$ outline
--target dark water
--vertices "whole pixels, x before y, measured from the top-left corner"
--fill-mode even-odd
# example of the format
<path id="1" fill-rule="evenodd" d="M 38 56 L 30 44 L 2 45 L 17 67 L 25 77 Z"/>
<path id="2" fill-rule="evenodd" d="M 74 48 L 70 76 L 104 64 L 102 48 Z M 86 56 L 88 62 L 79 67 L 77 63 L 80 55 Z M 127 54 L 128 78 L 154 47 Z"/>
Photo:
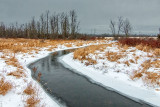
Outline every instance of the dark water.
<path id="1" fill-rule="evenodd" d="M 49 93 L 52 97 L 56 97 L 57 100 L 60 100 L 68 106 L 71 107 L 150 107 L 149 105 L 142 103 L 144 102 L 138 103 L 113 91 L 110 91 L 98 85 L 92 83 L 86 78 L 77 74 L 70 70 L 66 68 L 60 63 L 57 60 L 57 58 L 69 52 L 65 51 L 59 51 L 30 65 L 29 68 L 33 71 L 34 69 L 36 73 L 32 73 L 32 77 L 36 79 L 38 74 L 43 74 L 40 76 L 40 82 L 47 93 Z M 35 70 L 36 67 L 38 69 L 36 70 Z"/>

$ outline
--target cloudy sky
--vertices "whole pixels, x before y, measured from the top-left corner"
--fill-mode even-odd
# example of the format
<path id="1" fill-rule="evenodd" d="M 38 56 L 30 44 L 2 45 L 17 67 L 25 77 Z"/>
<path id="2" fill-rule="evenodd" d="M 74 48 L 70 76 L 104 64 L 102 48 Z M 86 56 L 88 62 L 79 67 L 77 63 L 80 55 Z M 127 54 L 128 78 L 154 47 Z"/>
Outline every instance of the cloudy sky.
<path id="1" fill-rule="evenodd" d="M 79 21 L 80 19 L 81 32 L 88 33 L 93 33 L 94 30 L 97 33 L 109 33 L 109 20 L 112 19 L 116 20 L 118 18 L 117 17 L 121 16 L 129 19 L 132 25 L 133 29 L 132 33 L 143 33 L 156 34 L 158 33 L 158 29 L 160 26 L 160 0 L 0 0 L 0 22 L 10 23 L 15 22 L 23 23 L 28 21 L 29 20 L 34 16 L 38 19 L 38 18 L 42 12 L 43 14 L 47 9 L 48 11 L 49 9 L 50 13 L 58 12 L 67 12 L 70 10 L 75 9 L 78 15 Z"/>

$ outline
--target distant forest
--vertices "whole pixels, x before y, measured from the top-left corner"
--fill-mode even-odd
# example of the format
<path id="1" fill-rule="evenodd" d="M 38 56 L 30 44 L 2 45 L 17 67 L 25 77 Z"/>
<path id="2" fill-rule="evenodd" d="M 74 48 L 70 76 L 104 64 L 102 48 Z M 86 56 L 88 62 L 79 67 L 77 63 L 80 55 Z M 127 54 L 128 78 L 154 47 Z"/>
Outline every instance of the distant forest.
<path id="1" fill-rule="evenodd" d="M 110 20 L 110 24 L 109 26 L 111 33 L 112 34 L 103 34 L 99 35 L 93 34 L 83 34 L 79 33 L 80 23 L 78 20 L 78 17 L 74 9 L 70 11 L 65 13 L 66 12 L 50 14 L 50 12 L 49 11 L 45 11 L 47 12 L 41 14 L 38 20 L 35 20 L 34 16 L 29 22 L 28 22 L 24 24 L 18 24 L 18 22 L 15 22 L 17 23 L 7 25 L 2 22 L 0 24 L 0 37 L 3 38 L 22 38 L 41 39 L 81 39 L 85 40 L 90 39 L 95 39 L 95 37 L 114 37 L 115 41 L 116 40 L 120 37 L 129 37 L 127 36 L 136 37 L 149 37 L 154 35 L 132 35 L 131 33 L 132 27 L 128 19 L 123 19 L 122 17 L 118 17 L 118 19 L 117 21 L 113 20 Z M 157 36 L 160 38 L 160 35 Z"/>
<path id="2" fill-rule="evenodd" d="M 2 22 L 1 21 L 0 28 L 0 37 L 7 38 L 31 38 L 48 39 L 76 39 L 81 37 L 82 35 L 79 34 L 79 23 L 76 12 L 73 10 L 69 11 L 71 12 L 65 13 L 64 12 L 50 15 L 50 12 L 48 11 L 44 12 L 46 13 L 41 14 L 39 20 L 35 20 L 34 16 L 29 22 L 28 22 L 24 24 L 20 24 L 20 26 L 18 23 L 7 25 L 6 25 Z"/>

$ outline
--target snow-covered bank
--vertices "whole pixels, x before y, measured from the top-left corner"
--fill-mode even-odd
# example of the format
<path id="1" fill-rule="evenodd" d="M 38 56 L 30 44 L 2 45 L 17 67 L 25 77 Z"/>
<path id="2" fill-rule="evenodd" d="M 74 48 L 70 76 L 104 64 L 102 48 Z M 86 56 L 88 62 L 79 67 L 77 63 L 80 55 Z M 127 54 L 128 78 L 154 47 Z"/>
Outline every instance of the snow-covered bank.
<path id="1" fill-rule="evenodd" d="M 49 51 L 45 51 L 45 48 L 38 53 L 39 54 L 34 54 L 34 58 L 33 55 L 25 53 L 27 54 L 23 55 L 25 54 L 17 54 L 16 57 L 21 65 L 25 69 L 26 77 L 24 78 L 18 78 L 11 76 L 7 76 L 8 71 L 9 72 L 11 72 L 17 69 L 11 66 L 6 65 L 4 60 L 1 59 L 0 61 L 1 63 L 0 71 L 3 71 L 3 76 L 5 76 L 6 79 L 10 81 L 14 84 L 14 88 L 10 91 L 4 96 L 0 96 L 0 106 L 3 107 L 23 107 L 25 104 L 26 106 L 25 102 L 28 97 L 27 95 L 24 95 L 23 91 L 27 86 L 30 82 L 31 83 L 36 87 L 36 90 L 38 94 L 38 98 L 40 99 L 40 103 L 36 106 L 43 106 L 43 105 L 47 107 L 60 107 L 61 105 L 56 101 L 48 96 L 38 83 L 34 80 L 33 80 L 31 76 L 31 72 L 30 69 L 27 68 L 27 65 L 33 62 L 46 56 L 50 53 Z M 5 73 L 6 75 L 4 75 Z"/>
<path id="2" fill-rule="evenodd" d="M 0 39 L 0 40 L 4 42 L 1 42 L 0 59 L 0 64 L 1 62 L 0 69 L 0 80 L 5 79 L 5 81 L 9 81 L 13 86 L 14 87 L 3 96 L 0 89 L 0 107 L 28 107 L 26 100 L 32 96 L 32 95 L 28 95 L 24 93 L 24 91 L 28 86 L 31 83 L 35 88 L 36 94 L 33 95 L 41 102 L 37 103 L 37 107 L 45 106 L 46 107 L 55 107 L 64 106 L 60 104 L 56 101 L 57 100 L 50 98 L 41 87 L 31 76 L 31 71 L 27 67 L 29 64 L 34 62 L 37 60 L 47 56 L 49 54 L 53 52 L 61 50 L 77 48 L 87 46 L 93 44 L 103 44 L 107 41 L 106 40 L 88 41 L 83 41 L 79 40 L 75 41 L 67 41 L 63 40 L 59 41 L 55 41 L 47 40 L 43 41 L 39 40 L 19 39 Z"/>
<path id="3" fill-rule="evenodd" d="M 1 73 L 7 80 L 11 81 L 12 84 L 14 84 L 14 88 L 10 91 L 4 96 L 0 95 L 0 107 L 20 107 L 18 106 L 23 107 L 25 104 L 26 106 L 25 101 L 26 100 L 28 96 L 26 95 L 24 95 L 23 91 L 27 86 L 30 82 L 31 83 L 35 86 L 36 86 L 36 90 L 38 91 L 38 97 L 40 100 L 40 104 L 36 105 L 39 106 L 39 107 L 44 105 L 46 107 L 61 107 L 64 105 L 59 104 L 56 100 L 49 97 L 47 93 L 45 93 L 45 92 L 37 82 L 38 81 L 33 80 L 31 76 L 31 72 L 30 69 L 27 68 L 28 64 L 29 64 L 36 61 L 37 60 L 47 56 L 50 52 L 51 53 L 50 51 L 46 51 L 46 48 L 44 48 L 37 54 L 27 54 L 29 53 L 23 54 L 16 54 L 16 58 L 17 58 L 20 64 L 25 70 L 26 76 L 25 78 L 21 78 L 17 79 L 16 77 L 11 76 L 7 76 L 8 73 L 13 71 L 17 69 L 16 68 L 11 66 L 8 66 L 2 58 L 0 61 L 1 65 L 0 66 L 0 71 L 2 71 Z M 54 50 L 52 50 L 52 52 L 59 51 L 57 50 L 71 49 L 69 48 L 59 46 L 61 47 Z M 77 48 L 76 46 L 75 48 Z M 1 54 L 3 54 L 2 52 Z"/>
<path id="4" fill-rule="evenodd" d="M 160 95 L 159 91 L 155 91 L 155 89 L 151 88 L 146 88 L 146 87 L 142 85 L 142 81 L 139 80 L 137 81 L 136 82 L 131 80 L 127 75 L 123 73 L 111 72 L 108 71 L 107 73 L 102 72 L 102 70 L 98 70 L 94 68 L 91 66 L 86 66 L 82 63 L 80 61 L 74 60 L 73 59 L 73 53 L 71 53 L 69 54 L 64 56 L 60 58 L 60 61 L 65 64 L 66 67 L 74 69 L 74 71 L 87 77 L 93 82 L 95 82 L 98 84 L 102 85 L 111 90 L 117 91 L 121 94 L 128 96 L 132 98 L 134 98 L 134 100 L 141 100 L 149 103 L 153 105 L 160 106 L 159 99 L 160 99 Z"/>

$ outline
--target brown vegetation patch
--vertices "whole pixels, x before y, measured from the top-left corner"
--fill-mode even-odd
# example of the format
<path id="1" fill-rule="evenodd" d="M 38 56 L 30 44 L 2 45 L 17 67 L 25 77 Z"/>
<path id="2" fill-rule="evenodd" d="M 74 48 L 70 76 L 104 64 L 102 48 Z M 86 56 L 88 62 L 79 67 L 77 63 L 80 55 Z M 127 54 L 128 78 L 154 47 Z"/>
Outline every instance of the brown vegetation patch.
<path id="1" fill-rule="evenodd" d="M 25 107 L 36 107 L 36 106 L 40 101 L 40 99 L 36 96 L 29 96 L 26 101 L 27 106 Z"/>
<path id="2" fill-rule="evenodd" d="M 23 92 L 28 95 L 32 95 L 35 94 L 35 89 L 37 88 L 33 86 L 32 83 L 29 83 L 26 88 Z"/>
<path id="3" fill-rule="evenodd" d="M 154 85 L 152 86 L 156 85 L 160 86 L 160 74 L 152 72 L 147 72 L 145 73 L 146 75 L 144 79 L 145 83 L 150 84 Z"/>
<path id="4" fill-rule="evenodd" d="M 6 75 L 11 76 L 15 76 L 17 78 L 25 77 L 26 75 L 23 70 L 18 69 L 17 71 L 11 72 Z"/>
<path id="5" fill-rule="evenodd" d="M 129 61 L 125 61 L 124 64 L 126 64 L 127 66 L 131 66 L 130 65 Z"/>
<path id="6" fill-rule="evenodd" d="M 160 60 L 156 59 L 155 60 L 151 62 L 151 65 L 156 68 L 160 68 Z"/>
<path id="7" fill-rule="evenodd" d="M 120 59 L 124 57 L 125 56 L 117 52 L 112 52 L 108 51 L 105 55 L 109 61 L 114 62 L 116 62 Z"/>
<path id="8" fill-rule="evenodd" d="M 10 91 L 11 90 L 13 86 L 10 82 L 4 80 L 6 79 L 2 78 L 0 81 L 0 95 L 4 95 L 3 96 L 7 94 L 9 90 Z"/>
<path id="9" fill-rule="evenodd" d="M 72 47 L 72 44 L 65 44 L 66 47 Z"/>
<path id="10" fill-rule="evenodd" d="M 136 62 L 132 59 L 130 59 L 129 62 L 134 63 Z"/>
<path id="11" fill-rule="evenodd" d="M 133 72 L 134 74 L 129 77 L 132 79 L 132 80 L 141 78 L 143 75 L 143 73 L 139 71 L 135 71 Z"/>
<path id="12" fill-rule="evenodd" d="M 157 85 L 160 86 L 160 74 L 157 72 L 150 72 L 146 71 L 151 67 L 152 67 L 152 66 L 156 68 L 160 68 L 160 61 L 158 60 L 150 61 L 152 60 L 148 60 L 146 61 L 142 64 L 140 65 L 143 67 L 142 70 L 139 70 L 135 72 L 134 73 L 131 77 L 131 79 L 135 79 L 138 78 L 138 79 L 142 77 L 142 79 L 144 82 L 145 83 L 149 85 L 153 86 Z"/>
<path id="13" fill-rule="evenodd" d="M 134 46 L 138 49 L 142 51 L 149 52 L 152 50 L 154 55 L 159 56 L 160 56 L 160 48 L 159 50 L 160 46 L 160 40 L 156 39 L 158 40 L 151 38 L 123 38 L 119 40 L 119 43 L 123 45 Z"/>
<path id="14" fill-rule="evenodd" d="M 97 61 L 92 59 L 93 58 L 89 58 L 89 54 L 95 54 L 96 49 L 97 50 L 102 51 L 106 48 L 107 45 L 92 45 L 90 46 L 89 46 L 85 48 L 81 48 L 74 51 L 74 54 L 73 58 L 76 59 L 77 59 L 83 62 L 84 60 L 88 62 L 85 63 L 85 65 L 92 65 L 97 64 Z"/>
<path id="15" fill-rule="evenodd" d="M 160 57 L 160 49 L 156 48 L 153 53 L 155 55 Z"/>

